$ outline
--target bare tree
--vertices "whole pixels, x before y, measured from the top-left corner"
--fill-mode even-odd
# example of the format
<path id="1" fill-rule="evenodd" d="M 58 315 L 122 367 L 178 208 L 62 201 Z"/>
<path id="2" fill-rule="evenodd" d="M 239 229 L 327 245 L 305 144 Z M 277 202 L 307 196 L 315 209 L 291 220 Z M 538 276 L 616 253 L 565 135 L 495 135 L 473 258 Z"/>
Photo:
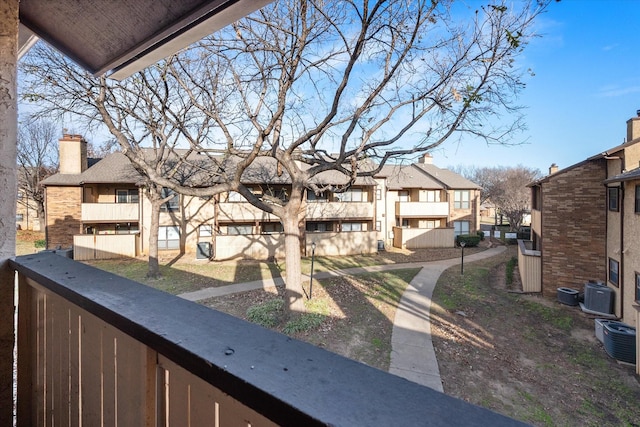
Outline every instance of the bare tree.
<path id="1" fill-rule="evenodd" d="M 18 131 L 17 156 L 18 166 L 18 191 L 22 192 L 24 197 L 18 199 L 18 203 L 23 204 L 28 210 L 35 207 L 40 223 L 40 229 L 44 230 L 45 209 L 44 204 L 44 189 L 41 183 L 44 179 L 56 172 L 58 168 L 57 133 L 56 126 L 53 122 L 29 118 L 20 124 Z"/>
<path id="2" fill-rule="evenodd" d="M 507 218 L 511 230 L 516 231 L 521 227 L 524 216 L 530 212 L 531 194 L 527 185 L 534 181 L 542 176 L 540 170 L 520 165 L 513 167 L 468 168 L 465 177 L 472 180 L 482 187 L 482 201 L 490 200 L 495 206 L 498 212 Z"/>
<path id="3" fill-rule="evenodd" d="M 486 141 L 504 143 L 523 126 L 515 100 L 523 85 L 515 59 L 531 37 L 533 20 L 546 6 L 547 0 L 524 2 L 507 7 L 507 2 L 497 1 L 476 10 L 452 9 L 452 1 L 358 1 L 281 0 L 204 40 L 191 49 L 121 83 L 91 79 L 74 71 L 62 60 L 36 73 L 49 89 L 29 90 L 24 94 L 94 121 L 98 116 L 117 139 L 124 153 L 155 183 L 189 195 L 204 196 L 232 190 L 239 192 L 251 203 L 281 219 L 285 233 L 287 288 L 291 305 L 301 309 L 300 224 L 304 216 L 303 196 L 305 191 L 344 191 L 359 176 L 373 176 L 389 158 L 410 157 L 434 148 L 458 134 L 470 133 Z M 143 141 L 159 150 L 172 150 L 168 129 L 173 130 L 190 150 L 213 149 L 237 159 L 231 169 L 212 158 L 211 186 L 180 185 L 143 158 L 138 148 Z M 241 184 L 244 171 L 259 156 L 271 156 L 278 163 L 277 169 L 288 176 L 291 188 L 288 198 L 258 197 Z M 321 180 L 321 173 L 332 170 L 341 172 L 347 178 L 339 185 Z M 504 126 L 492 126 L 499 115 Z M 23 67 L 28 72 L 34 72 L 33 63 Z M 504 114 L 511 114 L 511 120 L 505 121 Z M 183 155 L 181 164 L 189 163 Z"/>

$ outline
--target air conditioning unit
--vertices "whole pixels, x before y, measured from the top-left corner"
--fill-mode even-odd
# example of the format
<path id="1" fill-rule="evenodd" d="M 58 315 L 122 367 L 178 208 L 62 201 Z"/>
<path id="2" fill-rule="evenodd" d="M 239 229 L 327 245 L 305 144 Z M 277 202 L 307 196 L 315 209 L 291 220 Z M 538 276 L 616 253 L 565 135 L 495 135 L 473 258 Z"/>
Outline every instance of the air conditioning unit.
<path id="1" fill-rule="evenodd" d="M 196 259 L 207 259 L 211 258 L 211 243 L 209 242 L 198 242 L 197 245 Z"/>
<path id="2" fill-rule="evenodd" d="M 615 295 L 613 290 L 604 284 L 590 282 L 585 284 L 584 301 L 584 307 L 588 310 L 599 313 L 612 314 L 613 310 L 613 305 Z"/>
<path id="3" fill-rule="evenodd" d="M 579 302 L 579 291 L 570 288 L 562 287 L 558 287 L 557 290 L 557 298 L 560 303 L 571 306 L 577 306 Z"/>
<path id="4" fill-rule="evenodd" d="M 604 344 L 604 334 L 603 330 L 605 324 L 610 324 L 608 323 L 614 322 L 614 320 L 608 319 L 602 319 L 598 318 L 596 319 L 595 320 L 595 335 L 599 342 L 603 344 Z"/>
<path id="5" fill-rule="evenodd" d="M 632 364 L 636 364 L 636 328 L 632 327 L 621 322 L 614 321 L 603 325 L 604 344 L 605 350 L 609 356 L 621 361 Z"/>

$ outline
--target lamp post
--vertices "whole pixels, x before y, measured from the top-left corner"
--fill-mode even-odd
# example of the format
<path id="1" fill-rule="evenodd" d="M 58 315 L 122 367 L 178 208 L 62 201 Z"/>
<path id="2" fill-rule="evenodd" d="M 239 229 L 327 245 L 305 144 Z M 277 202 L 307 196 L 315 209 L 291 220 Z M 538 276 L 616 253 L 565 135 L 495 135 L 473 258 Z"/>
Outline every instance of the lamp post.
<path id="1" fill-rule="evenodd" d="M 464 248 L 466 244 L 466 242 L 462 241 L 460 241 L 461 251 L 461 275 L 465 274 L 464 273 Z"/>
<path id="2" fill-rule="evenodd" d="M 311 265 L 310 280 L 309 299 L 311 299 L 312 295 L 313 278 L 314 264 L 314 257 L 316 245 L 315 241 L 312 241 L 311 246 L 312 250 Z"/>

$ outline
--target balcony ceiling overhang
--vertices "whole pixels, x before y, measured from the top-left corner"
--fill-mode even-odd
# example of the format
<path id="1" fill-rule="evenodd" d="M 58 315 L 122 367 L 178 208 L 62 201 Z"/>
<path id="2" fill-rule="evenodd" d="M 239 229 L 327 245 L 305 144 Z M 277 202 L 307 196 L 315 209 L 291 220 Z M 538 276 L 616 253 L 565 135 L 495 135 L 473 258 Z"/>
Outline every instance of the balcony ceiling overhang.
<path id="1" fill-rule="evenodd" d="M 22 55 L 34 41 L 34 35 L 50 44 L 96 76 L 112 71 L 109 77 L 120 80 L 164 58 L 264 6 L 273 0 L 108 0 L 62 0 L 58 1 L 36 0 L 20 0 L 19 9 L 20 24 L 19 51 Z"/>

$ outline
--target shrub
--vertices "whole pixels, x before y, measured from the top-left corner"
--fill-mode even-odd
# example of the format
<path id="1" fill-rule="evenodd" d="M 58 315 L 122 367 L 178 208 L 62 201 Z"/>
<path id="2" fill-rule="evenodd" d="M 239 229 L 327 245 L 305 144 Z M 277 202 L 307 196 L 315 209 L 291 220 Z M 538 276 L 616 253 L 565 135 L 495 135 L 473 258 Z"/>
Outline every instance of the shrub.
<path id="1" fill-rule="evenodd" d="M 480 236 L 480 240 L 483 241 L 485 239 L 485 235 L 483 231 L 482 230 L 478 230 L 476 233 L 479 238 Z"/>
<path id="2" fill-rule="evenodd" d="M 324 320 L 324 316 L 318 313 L 301 313 L 297 318 L 293 319 L 287 323 L 283 329 L 283 332 L 288 335 L 300 332 L 306 332 L 315 329 L 322 324 Z"/>
<path id="3" fill-rule="evenodd" d="M 284 310 L 284 299 L 273 299 L 266 302 L 252 306 L 247 309 L 247 319 L 252 322 L 267 328 L 272 328 L 277 325 Z"/>
<path id="4" fill-rule="evenodd" d="M 481 238 L 477 235 L 460 235 L 456 237 L 456 242 L 459 246 L 461 242 L 465 242 L 465 246 L 468 247 L 475 247 L 479 245 Z"/>
<path id="5" fill-rule="evenodd" d="M 46 240 L 44 239 L 38 239 L 40 240 L 35 240 L 34 243 L 35 248 L 45 248 L 46 246 Z"/>

